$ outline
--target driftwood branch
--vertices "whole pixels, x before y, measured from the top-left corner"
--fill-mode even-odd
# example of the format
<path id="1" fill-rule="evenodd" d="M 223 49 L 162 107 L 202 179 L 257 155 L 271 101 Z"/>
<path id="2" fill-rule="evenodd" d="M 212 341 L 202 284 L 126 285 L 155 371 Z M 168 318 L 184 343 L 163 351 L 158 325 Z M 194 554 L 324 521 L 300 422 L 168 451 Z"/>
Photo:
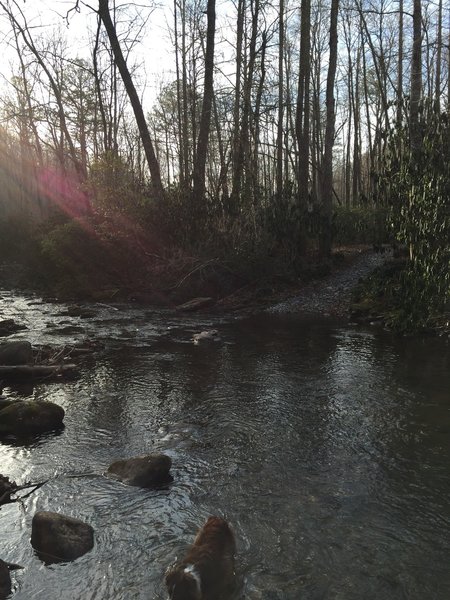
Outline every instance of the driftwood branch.
<path id="1" fill-rule="evenodd" d="M 38 483 L 26 483 L 20 486 L 12 485 L 6 489 L 6 490 L 0 497 L 0 505 L 5 504 L 21 501 L 29 496 L 49 481 L 48 479 Z M 10 498 L 11 495 L 16 495 L 19 491 L 23 490 L 32 488 L 28 493 L 23 496 L 18 497 L 13 499 Z"/>
<path id="2" fill-rule="evenodd" d="M 77 372 L 76 364 L 68 364 L 66 365 L 0 365 L 0 377 L 4 378 L 13 379 L 19 378 L 27 380 L 32 379 L 40 379 L 62 375 L 63 376 L 71 375 Z"/>

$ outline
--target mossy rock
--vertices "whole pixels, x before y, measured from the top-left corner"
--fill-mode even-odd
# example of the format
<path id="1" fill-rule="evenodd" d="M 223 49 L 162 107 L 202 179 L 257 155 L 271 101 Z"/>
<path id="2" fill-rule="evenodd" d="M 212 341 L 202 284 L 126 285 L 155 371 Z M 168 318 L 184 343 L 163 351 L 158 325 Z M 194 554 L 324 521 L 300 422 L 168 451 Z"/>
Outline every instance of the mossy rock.
<path id="1" fill-rule="evenodd" d="M 10 403 L 0 410 L 0 434 L 24 435 L 29 434 L 40 433 L 61 428 L 63 426 L 64 410 L 58 405 L 50 402 L 40 401 L 16 401 Z"/>

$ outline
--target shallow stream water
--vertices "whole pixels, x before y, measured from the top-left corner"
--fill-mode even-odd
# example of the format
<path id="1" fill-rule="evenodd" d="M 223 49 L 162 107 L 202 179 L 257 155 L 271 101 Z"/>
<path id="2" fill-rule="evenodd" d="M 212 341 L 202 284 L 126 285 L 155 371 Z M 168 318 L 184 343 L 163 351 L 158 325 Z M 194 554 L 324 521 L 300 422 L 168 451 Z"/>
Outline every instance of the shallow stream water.
<path id="1" fill-rule="evenodd" d="M 94 319 L 80 319 L 63 315 L 65 307 L 0 290 L 2 318 L 14 317 L 30 328 L 7 339 L 28 339 L 33 343 L 69 344 L 87 338 L 101 340 L 104 349 L 80 361 L 81 376 L 75 382 L 38 384 L 33 388 L 5 387 L 3 394 L 55 401 L 66 410 L 64 431 L 38 437 L 25 444 L 3 439 L 0 444 L 0 472 L 17 482 L 50 480 L 23 502 L 0 507 L 0 558 L 24 565 L 24 570 L 14 572 L 15 600 L 138 600 L 167 598 L 163 584 L 164 571 L 192 540 L 199 525 L 212 513 L 227 517 L 234 529 L 238 544 L 237 571 L 239 585 L 234 600 L 447 600 L 450 596 L 450 355 L 449 342 L 437 338 L 405 339 L 374 329 L 363 329 L 328 320 L 265 314 L 248 318 L 189 317 L 132 306 L 93 306 Z M 90 523 L 95 529 L 95 549 L 72 563 L 45 566 L 35 555 L 29 541 L 33 513 L 42 509 L 62 512 Z M 112 460 L 161 451 L 172 457 L 174 482 L 167 490 L 149 491 L 123 485 L 102 476 Z M 221 341 L 195 345 L 191 335 L 212 327 L 219 329 Z"/>

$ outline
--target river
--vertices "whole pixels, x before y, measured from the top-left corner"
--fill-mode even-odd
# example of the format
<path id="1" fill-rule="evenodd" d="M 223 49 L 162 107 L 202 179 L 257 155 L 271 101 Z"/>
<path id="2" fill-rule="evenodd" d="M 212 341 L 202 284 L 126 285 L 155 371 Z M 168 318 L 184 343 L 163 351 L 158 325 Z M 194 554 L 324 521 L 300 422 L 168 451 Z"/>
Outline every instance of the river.
<path id="1" fill-rule="evenodd" d="M 102 341 L 103 349 L 80 360 L 81 376 L 75 381 L 40 384 L 32 388 L 5 387 L 3 394 L 55 401 L 66 410 L 64 431 L 39 437 L 23 444 L 3 439 L 0 445 L 0 472 L 18 482 L 50 480 L 23 502 L 0 507 L 0 557 L 26 567 L 14 573 L 14 600 L 137 600 L 166 598 L 163 580 L 165 570 L 192 540 L 199 525 L 212 513 L 227 517 L 237 537 L 237 572 L 239 587 L 233 600 L 449 600 L 450 591 L 450 356 L 448 340 L 433 338 L 401 338 L 374 328 L 363 329 L 327 319 L 300 318 L 294 315 L 264 314 L 246 318 L 179 315 L 131 305 L 93 306 L 96 315 L 90 319 L 64 316 L 64 305 L 42 302 L 38 299 L 0 290 L 2 318 L 14 317 L 29 327 L 11 338 L 60 345 L 87 338 Z M 36 556 L 29 542 L 32 516 L 38 510 L 53 510 L 82 519 L 95 527 L 95 549 L 72 563 L 44 566 Z M 173 484 L 166 490 L 150 491 L 123 485 L 102 476 L 111 461 L 157 451 L 169 454 L 173 461 Z M 194 345 L 192 334 L 213 327 L 219 330 L 221 341 Z"/>

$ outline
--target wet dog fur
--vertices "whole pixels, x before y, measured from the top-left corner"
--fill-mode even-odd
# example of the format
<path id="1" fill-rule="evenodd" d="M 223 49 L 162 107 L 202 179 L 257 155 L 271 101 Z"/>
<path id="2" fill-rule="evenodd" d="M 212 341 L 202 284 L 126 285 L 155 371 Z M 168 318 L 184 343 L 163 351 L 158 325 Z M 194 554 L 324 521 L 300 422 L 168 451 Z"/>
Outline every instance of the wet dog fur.
<path id="1" fill-rule="evenodd" d="M 211 516 L 199 531 L 192 545 L 183 559 L 167 570 L 165 578 L 170 600 L 218 600 L 234 586 L 234 566 L 235 544 L 234 534 L 225 520 L 219 517 Z"/>

